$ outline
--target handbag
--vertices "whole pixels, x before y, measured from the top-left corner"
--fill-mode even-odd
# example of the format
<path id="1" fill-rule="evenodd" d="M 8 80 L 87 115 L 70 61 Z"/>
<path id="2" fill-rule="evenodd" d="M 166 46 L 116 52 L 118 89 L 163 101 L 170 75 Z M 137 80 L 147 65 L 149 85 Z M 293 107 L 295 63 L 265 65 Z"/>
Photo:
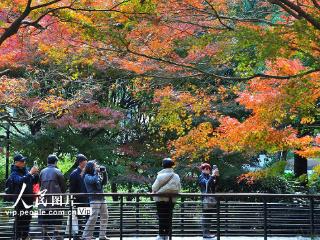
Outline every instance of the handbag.
<path id="1" fill-rule="evenodd" d="M 214 208 L 216 206 L 217 202 L 215 198 L 216 197 L 210 196 L 204 196 L 203 201 L 203 208 L 207 209 L 212 208 Z M 208 193 L 208 182 L 210 181 L 206 181 L 206 193 Z"/>

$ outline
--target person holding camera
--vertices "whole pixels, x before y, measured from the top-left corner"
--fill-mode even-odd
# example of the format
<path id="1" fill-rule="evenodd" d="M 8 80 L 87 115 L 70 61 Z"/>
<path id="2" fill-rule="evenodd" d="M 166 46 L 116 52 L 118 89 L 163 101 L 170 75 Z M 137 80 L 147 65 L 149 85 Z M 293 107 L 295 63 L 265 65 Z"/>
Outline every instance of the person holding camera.
<path id="1" fill-rule="evenodd" d="M 20 214 L 21 212 L 31 211 L 33 203 L 34 198 L 29 196 L 25 196 L 25 194 L 33 194 L 33 185 L 38 182 L 38 168 L 34 166 L 28 172 L 26 165 L 27 158 L 20 154 L 14 155 L 14 165 L 11 166 L 11 173 L 9 177 L 6 182 L 6 194 L 18 194 L 16 196 L 8 200 L 15 202 L 14 206 L 17 213 L 15 217 L 14 226 L 14 239 L 20 239 L 24 240 L 29 238 L 29 234 L 30 224 L 32 218 L 32 214 Z M 22 190 L 24 184 L 25 184 L 25 188 L 23 193 L 20 199 L 18 199 L 18 196 Z"/>
<path id="2" fill-rule="evenodd" d="M 102 166 L 98 166 L 95 160 L 87 162 L 84 172 L 84 181 L 89 198 L 90 206 L 92 209 L 92 213 L 89 218 L 87 222 L 83 233 L 82 238 L 86 240 L 92 239 L 94 228 L 95 230 L 95 225 L 100 213 L 100 225 L 99 240 L 110 240 L 106 237 L 106 233 L 108 218 L 108 212 L 107 205 L 103 196 L 95 193 L 103 193 L 103 187 L 107 182 L 107 177 L 106 168 Z"/>
<path id="3" fill-rule="evenodd" d="M 216 165 L 215 165 L 211 168 L 210 164 L 206 163 L 203 163 L 200 167 L 201 173 L 199 177 L 199 183 L 200 189 L 202 194 L 208 194 L 215 193 L 216 189 L 219 179 L 219 171 Z M 214 197 L 208 196 L 203 196 L 202 199 L 203 212 L 202 219 L 203 239 L 212 239 L 216 237 L 210 233 L 211 223 L 211 222 L 216 205 L 216 200 Z"/>

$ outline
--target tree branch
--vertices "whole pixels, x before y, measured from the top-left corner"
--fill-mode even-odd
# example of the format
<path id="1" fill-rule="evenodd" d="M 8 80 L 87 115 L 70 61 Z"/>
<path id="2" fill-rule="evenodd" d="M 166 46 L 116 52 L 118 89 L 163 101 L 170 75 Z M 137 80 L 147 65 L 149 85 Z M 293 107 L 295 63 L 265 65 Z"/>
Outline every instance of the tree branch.
<path id="1" fill-rule="evenodd" d="M 210 7 L 214 13 L 215 17 L 217 18 L 221 25 L 222 25 L 228 29 L 229 30 L 233 30 L 235 29 L 231 27 L 224 23 L 223 22 L 220 17 L 217 11 L 211 3 L 206 0 L 205 1 Z"/>
<path id="2" fill-rule="evenodd" d="M 0 76 L 4 75 L 10 71 L 10 69 L 6 69 L 2 71 L 0 71 Z"/>
<path id="3" fill-rule="evenodd" d="M 28 0 L 27 4 L 24 11 L 23 12 L 9 27 L 5 29 L 4 33 L 0 36 L 0 45 L 7 39 L 17 33 L 21 25 L 21 22 L 29 15 L 32 10 L 31 11 L 31 6 L 32 0 Z"/>
<path id="4" fill-rule="evenodd" d="M 316 72 L 320 72 L 320 68 L 312 69 L 305 71 L 299 73 L 294 75 L 284 75 L 280 76 L 276 75 L 270 75 L 262 73 L 258 73 L 247 77 L 229 77 L 220 75 L 202 70 L 194 66 L 182 64 L 181 63 L 173 62 L 173 61 L 157 57 L 151 56 L 141 53 L 140 53 L 130 50 L 128 46 L 126 46 L 126 51 L 122 50 L 110 49 L 99 47 L 99 49 L 107 51 L 109 51 L 121 53 L 130 53 L 134 55 L 140 56 L 145 58 L 154 60 L 159 62 L 163 62 L 172 65 L 177 66 L 188 69 L 194 71 L 199 72 L 203 75 L 214 77 L 218 79 L 224 80 L 239 81 L 245 81 L 253 79 L 258 77 L 263 78 L 285 79 L 289 79 L 293 78 L 300 77 Z"/>
<path id="5" fill-rule="evenodd" d="M 316 8 L 320 10 L 320 3 L 316 0 L 312 0 L 313 3 Z"/>
<path id="6" fill-rule="evenodd" d="M 312 16 L 305 11 L 299 6 L 288 0 L 269 0 L 269 2 L 277 5 L 281 7 L 284 5 L 288 7 L 292 10 L 296 12 L 298 15 L 298 16 L 302 17 L 317 29 L 320 30 L 320 22 Z"/>
<path id="7" fill-rule="evenodd" d="M 52 5 L 61 1 L 62 0 L 55 0 L 42 4 L 31 7 L 31 11 L 34 10 L 41 8 L 42 8 Z"/>

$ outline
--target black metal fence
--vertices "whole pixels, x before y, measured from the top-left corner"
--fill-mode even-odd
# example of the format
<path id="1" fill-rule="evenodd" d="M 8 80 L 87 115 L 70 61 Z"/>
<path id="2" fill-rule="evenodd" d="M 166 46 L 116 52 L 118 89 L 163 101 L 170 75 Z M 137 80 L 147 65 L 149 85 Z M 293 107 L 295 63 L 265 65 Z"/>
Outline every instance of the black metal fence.
<path id="1" fill-rule="evenodd" d="M 289 194 L 285 195 L 273 194 L 253 194 L 235 193 L 231 194 L 212 194 L 218 202 L 212 211 L 211 220 L 212 225 L 211 229 L 213 234 L 215 234 L 219 240 L 221 236 L 263 236 L 265 240 L 270 236 L 315 236 L 320 235 L 320 195 L 309 195 Z M 105 198 L 109 212 L 109 216 L 107 228 L 107 235 L 114 238 L 119 239 L 130 237 L 139 237 L 156 236 L 158 233 L 158 220 L 157 220 L 155 203 L 152 199 L 156 194 L 121 193 L 117 194 L 111 193 L 102 194 Z M 173 211 L 172 230 L 172 236 L 202 236 L 202 225 L 201 221 L 204 216 L 202 210 L 201 194 L 185 194 L 176 195 L 177 200 Z M 12 203 L 1 201 L 0 216 L 0 239 L 13 239 L 14 233 L 14 216 L 8 213 L 11 209 Z M 77 205 L 72 205 L 72 200 L 58 208 L 70 214 L 64 214 L 60 232 L 65 238 L 72 239 L 72 210 L 76 209 Z M 43 239 L 41 227 L 38 223 L 38 216 L 34 215 L 32 218 L 30 232 L 32 239 Z M 85 224 L 85 220 L 79 222 L 79 229 Z M 71 198 L 70 194 L 64 194 L 62 196 Z M 99 230 L 99 219 L 95 230 Z M 35 206 L 32 210 L 38 210 Z M 4 194 L 0 195 L 3 199 Z"/>

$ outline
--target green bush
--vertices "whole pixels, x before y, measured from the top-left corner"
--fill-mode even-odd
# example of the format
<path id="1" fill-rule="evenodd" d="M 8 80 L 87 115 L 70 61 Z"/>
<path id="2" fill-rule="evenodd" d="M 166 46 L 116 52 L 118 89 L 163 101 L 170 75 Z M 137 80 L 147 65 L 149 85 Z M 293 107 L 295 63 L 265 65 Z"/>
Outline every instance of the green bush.
<path id="1" fill-rule="evenodd" d="M 286 165 L 286 161 L 280 161 L 275 163 L 271 166 L 262 170 L 255 171 L 240 175 L 238 178 L 238 182 L 240 191 L 245 192 L 249 192 L 276 193 L 280 194 L 287 193 L 292 193 L 294 192 L 292 184 L 284 176 L 284 170 Z"/>
<path id="2" fill-rule="evenodd" d="M 318 193 L 320 192 L 320 165 L 315 167 L 314 167 L 313 171 L 314 171 L 309 177 L 307 187 L 308 185 L 309 193 L 313 194 Z"/>

